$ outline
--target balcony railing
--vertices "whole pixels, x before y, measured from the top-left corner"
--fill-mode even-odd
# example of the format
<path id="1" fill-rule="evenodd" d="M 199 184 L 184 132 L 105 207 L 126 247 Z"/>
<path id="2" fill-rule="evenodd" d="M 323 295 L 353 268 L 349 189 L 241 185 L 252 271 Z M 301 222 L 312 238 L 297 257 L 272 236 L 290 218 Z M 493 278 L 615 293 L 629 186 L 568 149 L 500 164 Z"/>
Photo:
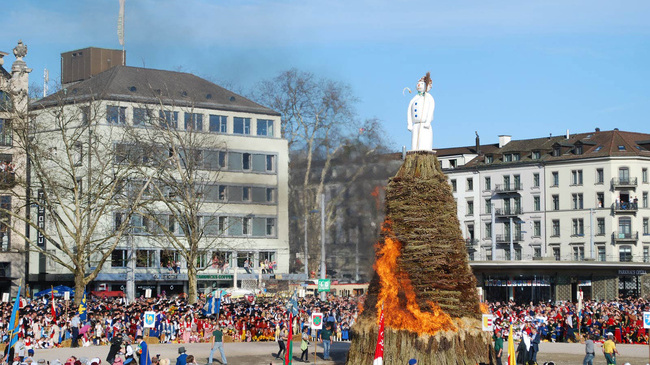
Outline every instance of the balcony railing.
<path id="1" fill-rule="evenodd" d="M 612 187 L 617 188 L 625 188 L 636 187 L 637 185 L 637 178 L 635 177 L 631 177 L 629 178 L 612 178 L 611 185 L 612 183 Z"/>
<path id="2" fill-rule="evenodd" d="M 521 215 L 523 213 L 522 212 L 521 208 L 496 208 L 495 211 L 495 216 L 500 217 L 505 217 Z"/>
<path id="3" fill-rule="evenodd" d="M 512 237 L 508 234 L 497 234 L 496 237 L 496 242 L 499 243 L 510 243 L 510 237 Z M 518 242 L 523 241 L 523 238 L 521 234 L 519 235 L 514 235 L 513 238 L 513 242 Z"/>
<path id="4" fill-rule="evenodd" d="M 473 246 L 477 244 L 478 242 L 478 240 L 476 239 L 466 238 L 468 239 L 465 239 L 466 246 Z"/>
<path id="5" fill-rule="evenodd" d="M 519 191 L 523 190 L 523 187 L 521 183 L 517 184 L 513 183 L 509 184 L 495 184 L 495 193 L 510 193 Z"/>
<path id="6" fill-rule="evenodd" d="M 636 213 L 638 210 L 638 203 L 630 202 L 619 202 L 617 203 L 613 203 L 611 207 L 612 211 L 615 213 Z"/>
<path id="7" fill-rule="evenodd" d="M 634 242 L 638 241 L 639 236 L 637 231 L 633 232 L 627 232 L 615 231 L 612 233 L 612 237 L 615 243 L 616 242 Z"/>

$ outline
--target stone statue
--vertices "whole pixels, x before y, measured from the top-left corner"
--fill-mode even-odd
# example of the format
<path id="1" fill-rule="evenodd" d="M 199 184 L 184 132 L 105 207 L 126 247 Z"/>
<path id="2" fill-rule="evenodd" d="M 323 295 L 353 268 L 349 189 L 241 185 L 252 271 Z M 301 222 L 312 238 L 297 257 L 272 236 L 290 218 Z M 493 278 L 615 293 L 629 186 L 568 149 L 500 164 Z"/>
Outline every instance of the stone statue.
<path id="1" fill-rule="evenodd" d="M 429 71 L 428 73 L 418 81 L 417 86 L 418 94 L 412 98 L 409 105 L 407 118 L 408 124 L 408 130 L 412 132 L 412 145 L 411 150 L 425 150 L 432 151 L 432 146 L 433 134 L 431 124 L 433 117 L 435 105 L 434 98 L 427 92 L 431 89 L 432 83 Z"/>

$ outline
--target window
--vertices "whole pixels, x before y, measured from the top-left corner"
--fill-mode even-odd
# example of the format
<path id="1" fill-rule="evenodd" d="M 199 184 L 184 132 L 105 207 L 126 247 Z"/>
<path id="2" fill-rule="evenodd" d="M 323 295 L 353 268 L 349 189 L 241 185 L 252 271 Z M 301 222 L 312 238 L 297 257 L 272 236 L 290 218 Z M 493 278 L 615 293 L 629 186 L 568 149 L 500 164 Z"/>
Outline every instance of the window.
<path id="1" fill-rule="evenodd" d="M 227 133 L 227 118 L 226 116 L 216 115 L 210 115 L 209 118 L 209 131 L 215 133 Z"/>
<path id="2" fill-rule="evenodd" d="M 519 153 L 515 153 L 513 154 L 512 155 L 512 160 L 515 161 L 520 161 L 520 155 Z"/>
<path id="3" fill-rule="evenodd" d="M 561 148 L 559 146 L 555 146 L 554 148 L 553 146 L 553 154 L 552 152 L 553 157 L 557 157 L 561 156 Z"/>
<path id="4" fill-rule="evenodd" d="M 642 168 L 642 182 L 644 183 L 648 183 L 648 169 L 646 168 Z"/>
<path id="5" fill-rule="evenodd" d="M 242 201 L 246 202 L 250 202 L 251 200 L 251 187 L 243 187 L 242 190 Z"/>
<path id="6" fill-rule="evenodd" d="M 198 113 L 187 113 L 187 111 L 184 115 L 185 128 L 186 130 L 201 131 L 203 130 L 203 115 Z"/>
<path id="7" fill-rule="evenodd" d="M 212 261 L 211 261 L 207 251 L 199 251 L 198 253 L 197 251 L 196 262 L 196 267 L 199 268 L 205 268 L 211 265 Z"/>
<path id="8" fill-rule="evenodd" d="M 126 122 L 126 107 L 110 106 L 111 105 L 107 106 L 107 122 L 110 124 L 125 124 Z"/>
<path id="9" fill-rule="evenodd" d="M 449 162 L 449 167 L 452 168 L 452 169 L 457 167 L 457 159 L 450 159 Z"/>
<path id="10" fill-rule="evenodd" d="M 258 119 L 257 122 L 257 135 L 260 136 L 264 136 L 273 137 L 274 135 L 274 125 L 273 120 Z"/>
<path id="11" fill-rule="evenodd" d="M 533 257 L 536 258 L 540 258 L 542 257 L 542 253 L 541 248 L 542 247 L 536 246 L 532 249 L 534 249 Z"/>
<path id="12" fill-rule="evenodd" d="M 219 185 L 218 190 L 218 200 L 221 201 L 226 201 L 227 199 L 227 186 L 225 185 Z"/>
<path id="13" fill-rule="evenodd" d="M 132 233 L 137 233 L 135 234 L 143 233 L 147 232 L 148 222 L 147 218 L 142 216 L 138 214 L 135 214 L 131 216 L 131 220 L 130 224 Z"/>
<path id="14" fill-rule="evenodd" d="M 136 267 L 141 267 L 147 268 L 156 267 L 156 263 L 155 256 L 156 250 L 146 250 L 138 249 L 136 252 Z"/>
<path id="15" fill-rule="evenodd" d="M 515 248 L 515 260 L 520 260 L 518 261 L 522 260 L 522 252 L 521 248 Z"/>
<path id="16" fill-rule="evenodd" d="M 111 256 L 111 267 L 126 267 L 128 262 L 128 251 L 124 249 L 116 249 L 112 251 Z"/>
<path id="17" fill-rule="evenodd" d="M 276 225 L 276 221 L 275 218 L 267 218 L 266 221 L 266 235 L 269 236 L 275 236 Z"/>
<path id="18" fill-rule="evenodd" d="M 598 246 L 597 248 L 598 260 L 603 262 L 606 261 L 606 254 L 605 247 L 601 246 Z"/>
<path id="19" fill-rule="evenodd" d="M 243 153 L 242 156 L 242 170 L 251 170 L 252 162 L 252 155 L 249 153 Z"/>
<path id="20" fill-rule="evenodd" d="M 533 176 L 533 187 L 540 187 L 540 174 L 538 173 L 534 173 Z"/>
<path id="21" fill-rule="evenodd" d="M 573 222 L 572 228 L 573 227 L 572 231 L 572 235 L 575 236 L 584 236 L 584 221 L 582 218 L 576 219 L 575 218 L 571 221 Z"/>
<path id="22" fill-rule="evenodd" d="M 534 207 L 534 211 L 541 211 L 541 200 L 539 196 L 535 196 L 533 197 Z"/>
<path id="23" fill-rule="evenodd" d="M 504 154 L 503 157 L 504 162 L 511 162 L 512 160 L 512 155 L 510 154 Z"/>
<path id="24" fill-rule="evenodd" d="M 573 260 L 576 261 L 584 261 L 584 247 L 582 246 L 574 246 L 573 249 Z"/>
<path id="25" fill-rule="evenodd" d="M 266 188 L 266 202 L 269 203 L 274 203 L 275 201 L 275 189 L 273 188 Z"/>
<path id="26" fill-rule="evenodd" d="M 559 174 L 556 170 L 556 172 L 552 172 L 552 186 L 556 187 L 559 186 Z"/>
<path id="27" fill-rule="evenodd" d="M 552 236 L 555 237 L 559 237 L 560 235 L 560 221 L 558 220 L 552 220 Z"/>
<path id="28" fill-rule="evenodd" d="M 149 110 L 145 108 L 133 108 L 133 125 L 138 126 L 143 126 L 147 125 L 150 121 L 150 115 L 151 115 Z"/>
<path id="29" fill-rule="evenodd" d="M 572 185 L 582 185 L 583 183 L 583 171 L 581 170 L 572 170 Z"/>
<path id="30" fill-rule="evenodd" d="M 620 247 L 619 248 L 619 261 L 622 262 L 631 262 L 632 260 L 632 254 L 631 247 L 629 246 L 622 246 Z"/>
<path id="31" fill-rule="evenodd" d="M 649 223 L 649 219 L 647 218 L 643 218 L 643 233 L 644 235 L 648 235 L 650 234 Z"/>
<path id="32" fill-rule="evenodd" d="M 561 260 L 560 249 L 559 247 L 553 247 L 553 256 L 556 261 L 560 261 Z"/>
<path id="33" fill-rule="evenodd" d="M 275 155 L 266 155 L 266 168 L 265 166 L 266 172 L 275 172 Z"/>
<path id="34" fill-rule="evenodd" d="M 619 219 L 619 225 L 618 229 L 619 231 L 618 233 L 619 237 L 624 238 L 631 238 L 632 236 L 631 226 L 632 222 L 630 217 L 622 217 L 620 218 Z"/>
<path id="35" fill-rule="evenodd" d="M 451 179 L 453 180 L 450 180 L 452 188 L 452 192 L 456 192 L 457 190 L 457 184 L 455 179 Z"/>
<path id="36" fill-rule="evenodd" d="M 627 148 L 623 145 L 618 145 L 618 150 L 621 151 L 625 151 L 626 149 Z"/>
<path id="37" fill-rule="evenodd" d="M 251 226 L 252 222 L 252 218 L 248 217 L 244 217 L 242 220 L 242 234 L 245 236 L 250 235 L 252 232 Z"/>
<path id="38" fill-rule="evenodd" d="M 493 155 L 486 155 L 485 159 L 485 163 L 487 164 L 491 164 L 493 163 L 493 159 L 494 159 Z"/>
<path id="39" fill-rule="evenodd" d="M 630 182 L 630 180 L 629 169 L 626 167 L 622 168 L 619 168 L 619 183 L 622 184 L 629 184 Z"/>
<path id="40" fill-rule="evenodd" d="M 553 210 L 559 210 L 559 195 L 552 195 L 552 202 Z"/>
<path id="41" fill-rule="evenodd" d="M 169 128 L 174 129 L 178 128 L 178 112 L 176 111 L 165 111 L 161 110 L 159 114 L 160 120 L 160 126 L 163 128 Z"/>
<path id="42" fill-rule="evenodd" d="M 473 215 L 474 213 L 474 206 L 473 201 L 469 200 L 471 201 L 467 201 L 467 215 Z"/>
<path id="43" fill-rule="evenodd" d="M 12 144 L 12 132 L 11 123 L 9 120 L 3 119 L 0 118 L 0 145 L 5 146 L 11 146 Z"/>
<path id="44" fill-rule="evenodd" d="M 218 231 L 220 234 L 224 234 L 226 232 L 228 225 L 228 218 L 223 216 L 220 216 L 218 219 Z"/>
<path id="45" fill-rule="evenodd" d="M 533 222 L 533 236 L 536 237 L 540 237 L 541 235 L 541 221 L 538 220 Z"/>
<path id="46" fill-rule="evenodd" d="M 604 182 L 604 171 L 602 168 L 598 168 L 597 170 L 596 168 L 596 184 L 603 184 Z"/>
<path id="47" fill-rule="evenodd" d="M 74 165 L 77 166 L 81 166 L 83 162 L 83 146 L 81 142 L 75 142 L 74 145 Z"/>
<path id="48" fill-rule="evenodd" d="M 583 146 L 581 145 L 576 145 L 574 149 L 574 154 L 579 155 L 583 154 Z"/>
<path id="49" fill-rule="evenodd" d="M 488 198 L 486 199 L 485 200 L 485 210 L 486 214 L 491 214 L 492 212 L 492 205 L 491 200 L 492 199 Z"/>
<path id="50" fill-rule="evenodd" d="M 646 263 L 650 262 L 650 247 L 646 246 L 644 246 L 643 249 L 643 262 Z"/>
<path id="51" fill-rule="evenodd" d="M 473 178 L 467 178 L 467 191 L 473 191 Z"/>
<path id="52" fill-rule="evenodd" d="M 531 157 L 531 159 L 535 160 L 539 160 L 541 158 L 541 154 L 540 151 L 533 151 Z"/>
<path id="53" fill-rule="evenodd" d="M 598 194 L 597 192 L 596 204 L 597 208 L 603 208 L 604 206 L 604 193 L 600 192 Z"/>
<path id="54" fill-rule="evenodd" d="M 583 209 L 584 204 L 583 203 L 583 195 L 582 193 L 578 193 L 576 194 L 572 194 L 573 204 L 573 209 Z"/>
<path id="55" fill-rule="evenodd" d="M 648 208 L 648 192 L 643 192 L 642 197 L 642 207 L 644 208 Z"/>
<path id="56" fill-rule="evenodd" d="M 485 237 L 492 237 L 492 226 L 491 222 L 486 222 L 485 225 Z"/>
<path id="57" fill-rule="evenodd" d="M 485 186 L 484 190 L 487 191 L 491 190 L 491 177 L 485 177 L 484 182 L 485 182 L 484 186 Z"/>
<path id="58" fill-rule="evenodd" d="M 509 175 L 505 175 L 503 176 L 504 188 L 506 189 L 510 189 L 510 177 Z"/>
<path id="59" fill-rule="evenodd" d="M 233 119 L 233 133 L 235 134 L 250 135 L 250 123 L 251 119 L 249 118 L 235 117 Z"/>
<path id="60" fill-rule="evenodd" d="M 521 189 L 521 180 L 520 175 L 515 175 L 513 176 L 514 180 L 514 188 L 517 189 Z"/>
<path id="61" fill-rule="evenodd" d="M 605 235 L 605 219 L 603 218 L 597 218 L 597 235 Z"/>

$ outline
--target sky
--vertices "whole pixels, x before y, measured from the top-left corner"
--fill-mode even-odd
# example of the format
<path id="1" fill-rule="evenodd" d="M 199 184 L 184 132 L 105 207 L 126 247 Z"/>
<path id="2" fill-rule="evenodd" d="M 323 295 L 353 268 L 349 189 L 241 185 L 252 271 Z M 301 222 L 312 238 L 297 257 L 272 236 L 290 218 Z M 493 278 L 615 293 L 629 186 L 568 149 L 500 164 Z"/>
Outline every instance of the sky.
<path id="1" fill-rule="evenodd" d="M 359 100 L 356 106 L 358 119 L 377 118 L 381 120 L 395 150 L 410 144 L 410 133 L 406 128 L 406 111 L 411 96 L 404 88 L 414 90 L 417 80 L 430 70 L 433 81 L 432 94 L 436 102 L 434 121 L 434 148 L 473 145 L 476 130 L 484 143 L 496 143 L 501 133 L 520 139 L 591 131 L 597 127 L 650 133 L 650 2 L 644 0 L 619 2 L 598 0 L 454 1 L 366 0 L 303 1 L 239 0 L 126 0 L 126 65 L 189 72 L 249 95 L 259 81 L 271 78 L 292 67 L 349 84 Z M 33 70 L 29 82 L 42 87 L 44 67 L 50 71 L 51 88 L 60 78 L 60 53 L 87 47 L 121 48 L 117 36 L 118 0 L 21 0 L 3 4 L 0 51 L 10 52 L 20 38 L 30 48 L 25 60 Z M 5 58 L 5 68 L 9 69 L 13 58 L 11 54 Z"/>

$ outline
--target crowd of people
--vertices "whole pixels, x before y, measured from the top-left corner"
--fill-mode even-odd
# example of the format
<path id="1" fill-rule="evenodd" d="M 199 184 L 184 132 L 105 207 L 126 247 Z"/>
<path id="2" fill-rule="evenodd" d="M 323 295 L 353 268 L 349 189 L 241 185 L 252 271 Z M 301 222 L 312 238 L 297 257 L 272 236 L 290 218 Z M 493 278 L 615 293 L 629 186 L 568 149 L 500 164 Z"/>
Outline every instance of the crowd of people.
<path id="1" fill-rule="evenodd" d="M 69 302 L 55 299 L 54 314 L 49 297 L 31 300 L 23 299 L 19 320 L 19 340 L 15 347 L 17 355 L 22 357 L 33 356 L 34 350 L 65 346 L 93 346 L 119 343 L 125 346 L 135 339 L 145 336 L 155 338 L 161 343 L 211 343 L 216 329 L 221 329 L 224 342 L 281 341 L 287 337 L 289 328 L 297 338 L 309 324 L 311 313 L 315 311 L 324 313 L 325 321 L 331 326 L 332 340 L 347 341 L 350 327 L 354 324 L 359 306 L 357 298 L 330 296 L 327 301 L 321 301 L 316 297 L 309 296 L 298 299 L 299 315 L 295 316 L 290 325 L 286 306 L 289 298 L 278 296 L 268 296 L 256 298 L 243 298 L 223 301 L 218 317 L 212 313 L 206 313 L 206 298 L 202 298 L 195 304 L 189 304 L 182 297 L 168 298 L 163 296 L 155 299 L 139 299 L 127 305 L 123 298 L 88 298 L 86 319 L 80 319 L 78 309 Z M 1 303 L 0 338 L 6 341 L 8 324 L 12 310 L 12 303 Z M 144 311 L 154 311 L 156 315 L 154 328 L 144 330 Z M 310 332 L 308 341 L 313 339 Z"/>

